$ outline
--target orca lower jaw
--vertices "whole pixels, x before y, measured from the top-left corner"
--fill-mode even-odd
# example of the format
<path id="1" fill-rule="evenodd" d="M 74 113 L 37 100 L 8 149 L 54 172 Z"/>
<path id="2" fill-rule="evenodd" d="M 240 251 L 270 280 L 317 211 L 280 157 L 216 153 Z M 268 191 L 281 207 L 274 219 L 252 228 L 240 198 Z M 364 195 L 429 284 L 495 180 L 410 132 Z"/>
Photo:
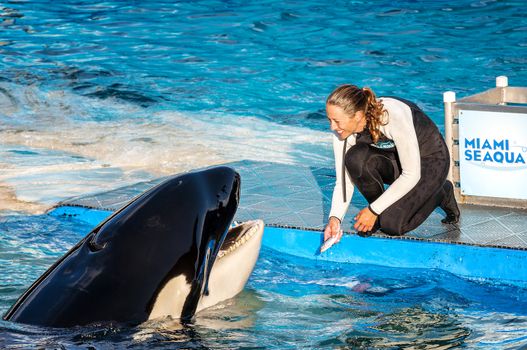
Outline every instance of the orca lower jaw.
<path id="1" fill-rule="evenodd" d="M 261 231 L 262 233 L 264 224 L 262 220 L 253 220 L 251 221 L 247 221 L 230 228 L 227 234 L 223 244 L 219 252 L 218 251 L 217 259 L 221 259 L 226 256 L 234 252 L 253 238 L 256 238 Z"/>

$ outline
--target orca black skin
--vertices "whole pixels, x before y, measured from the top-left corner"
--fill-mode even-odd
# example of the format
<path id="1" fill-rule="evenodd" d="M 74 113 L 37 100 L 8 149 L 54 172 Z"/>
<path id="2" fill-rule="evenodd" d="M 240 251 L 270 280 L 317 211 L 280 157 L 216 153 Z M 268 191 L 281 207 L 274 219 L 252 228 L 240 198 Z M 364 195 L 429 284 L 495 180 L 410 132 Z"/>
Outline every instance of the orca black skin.
<path id="1" fill-rule="evenodd" d="M 184 174 L 172 177 L 138 197 L 98 226 L 53 265 L 27 290 L 4 316 L 4 320 L 51 327 L 65 327 L 110 321 L 129 324 L 138 324 L 147 320 L 158 293 L 173 276 L 183 275 L 191 288 L 185 300 L 181 319 L 190 319 L 194 314 L 200 298 L 205 291 L 209 273 L 238 207 L 239 199 L 240 175 L 229 167 L 222 166 Z"/>

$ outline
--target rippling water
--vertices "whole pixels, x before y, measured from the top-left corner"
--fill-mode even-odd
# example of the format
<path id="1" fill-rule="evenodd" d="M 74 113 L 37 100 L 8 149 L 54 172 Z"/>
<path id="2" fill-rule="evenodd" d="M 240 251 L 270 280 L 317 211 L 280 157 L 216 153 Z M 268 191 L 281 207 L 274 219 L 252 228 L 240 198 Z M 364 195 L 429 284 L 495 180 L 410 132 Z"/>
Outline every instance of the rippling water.
<path id="1" fill-rule="evenodd" d="M 151 321 L 136 327 L 129 327 L 117 324 L 103 324 L 65 329 L 52 329 L 0 321 L 0 348 L 94 348 L 98 349 L 159 347 L 164 348 L 350 348 L 457 348 L 462 347 L 492 349 L 517 348 L 527 345 L 527 290 L 511 286 L 470 282 L 444 272 L 431 270 L 385 268 L 377 266 L 335 263 L 296 258 L 264 248 L 246 289 L 236 297 L 199 313 L 192 324 L 181 326 L 177 321 L 165 320 Z M 4 216 L 0 223 L 0 313 L 5 313 L 23 291 L 53 262 L 90 230 L 88 226 L 72 219 L 56 218 L 47 215 L 30 217 L 14 215 Z"/>
<path id="2" fill-rule="evenodd" d="M 462 97 L 493 87 L 495 76 L 507 75 L 512 86 L 527 86 L 527 15 L 524 1 L 391 1 L 270 1 L 72 1 L 0 1 L 0 311 L 4 312 L 31 282 L 90 229 L 79 223 L 23 213 L 40 213 L 63 198 L 106 189 L 203 166 L 246 159 L 332 167 L 332 152 L 324 112 L 324 98 L 336 85 L 349 82 L 373 87 L 380 95 L 398 95 L 418 102 L 442 129 L 442 92 L 452 90 Z M 192 348 L 273 347 L 279 348 L 358 347 L 368 348 L 481 347 L 490 349 L 527 346 L 525 290 L 505 286 L 471 283 L 437 271 L 392 270 L 375 267 L 306 262 L 265 249 L 247 289 L 238 297 L 200 315 L 193 325 L 183 328 L 176 323 L 161 321 L 131 329 L 113 324 L 65 330 L 45 329 L 0 321 L 0 347 L 25 348 L 94 347 L 98 348 L 159 346 Z"/>
<path id="3" fill-rule="evenodd" d="M 349 82 L 373 87 L 379 94 L 402 96 L 418 102 L 442 128 L 442 92 L 453 89 L 461 97 L 493 87 L 496 75 L 509 75 L 511 85 L 526 86 L 527 40 L 526 10 L 523 1 L 394 2 L 370 1 L 336 1 L 330 6 L 324 1 L 188 1 L 184 2 L 162 1 L 134 2 L 130 1 L 18 1 L 0 2 L 0 187 L 1 209 L 41 211 L 61 198 L 130 183 L 193 168 L 243 159 L 266 160 L 296 164 L 331 166 L 332 156 L 323 105 L 326 95 L 338 84 Z"/>

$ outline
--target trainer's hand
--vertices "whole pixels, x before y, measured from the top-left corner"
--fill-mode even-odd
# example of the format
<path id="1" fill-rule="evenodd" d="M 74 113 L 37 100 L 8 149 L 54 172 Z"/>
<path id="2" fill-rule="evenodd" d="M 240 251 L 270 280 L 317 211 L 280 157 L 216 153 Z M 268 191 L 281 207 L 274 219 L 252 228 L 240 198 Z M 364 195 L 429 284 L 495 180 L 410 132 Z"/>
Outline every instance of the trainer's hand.
<path id="1" fill-rule="evenodd" d="M 357 231 L 362 232 L 364 232 L 371 231 L 377 219 L 377 215 L 370 211 L 371 210 L 367 207 L 363 209 L 354 217 L 355 221 L 354 227 Z"/>
<path id="2" fill-rule="evenodd" d="M 329 218 L 329 221 L 325 228 L 324 233 L 324 241 L 328 241 L 326 240 L 330 238 L 335 236 L 337 238 L 337 242 L 339 242 L 342 236 L 342 231 L 340 228 L 340 220 L 337 218 L 333 216 Z"/>

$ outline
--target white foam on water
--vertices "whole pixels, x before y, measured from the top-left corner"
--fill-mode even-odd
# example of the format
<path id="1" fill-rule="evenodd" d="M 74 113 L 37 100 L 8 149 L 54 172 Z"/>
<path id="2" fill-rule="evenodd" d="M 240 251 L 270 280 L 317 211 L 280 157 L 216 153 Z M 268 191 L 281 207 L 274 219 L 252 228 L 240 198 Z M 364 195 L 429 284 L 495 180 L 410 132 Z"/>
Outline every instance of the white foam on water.
<path id="1" fill-rule="evenodd" d="M 19 207 L 43 204 L 48 207 L 60 200 L 73 196 L 110 189 L 120 186 L 202 167 L 243 160 L 268 161 L 281 163 L 326 166 L 331 164 L 331 139 L 329 133 L 275 123 L 250 116 L 239 116 L 213 112 L 209 113 L 191 113 L 165 110 L 154 112 L 115 100 L 102 100 L 85 97 L 62 91 L 41 91 L 34 87 L 8 86 L 2 85 L 12 96 L 3 100 L 4 104 L 16 101 L 17 105 L 9 108 L 11 115 L 4 114 L 0 119 L 4 125 L 0 129 L 0 187 L 17 195 L 0 210 L 17 202 Z M 112 118 L 106 121 L 95 121 L 101 113 Z"/>
<path id="2" fill-rule="evenodd" d="M 360 284 L 362 282 L 356 277 L 349 277 L 345 276 L 343 277 L 329 278 L 325 278 L 309 281 L 306 283 L 311 284 L 312 284 L 324 286 L 328 286 L 345 287 L 351 289 L 352 289 Z"/>

